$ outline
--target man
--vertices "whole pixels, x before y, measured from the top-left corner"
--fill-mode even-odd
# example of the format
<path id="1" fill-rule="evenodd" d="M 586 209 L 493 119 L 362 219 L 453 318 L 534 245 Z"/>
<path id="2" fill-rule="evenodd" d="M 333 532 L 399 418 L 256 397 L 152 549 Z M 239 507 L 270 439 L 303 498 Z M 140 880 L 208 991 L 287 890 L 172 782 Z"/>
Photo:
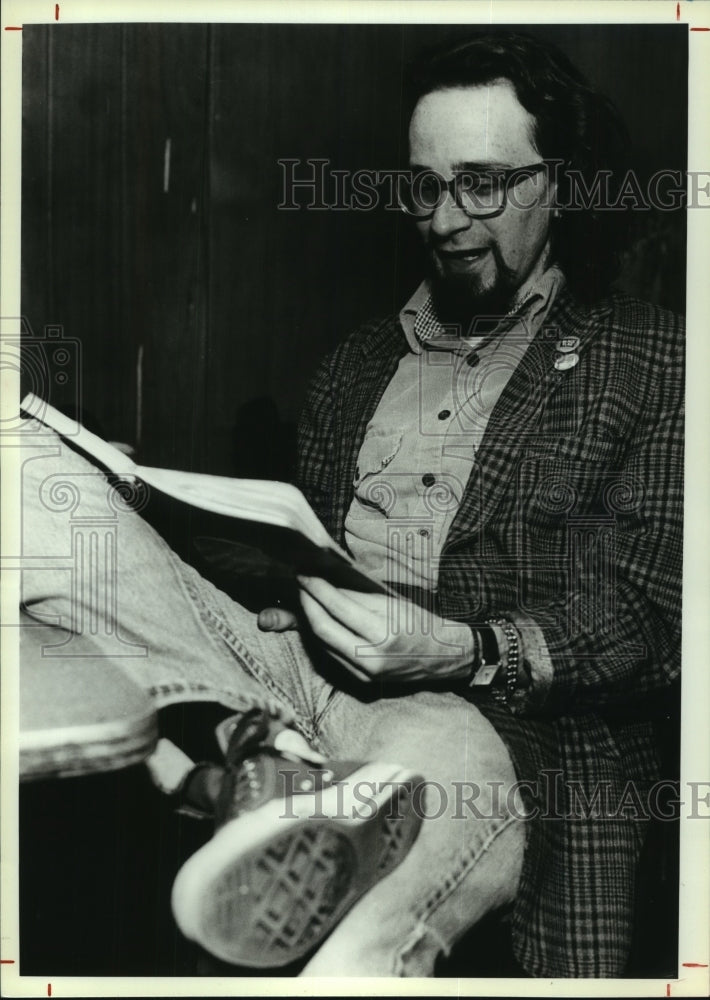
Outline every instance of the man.
<path id="1" fill-rule="evenodd" d="M 621 808 L 628 778 L 640 796 L 658 775 L 651 720 L 655 696 L 666 691 L 679 670 L 683 349 L 679 320 L 665 311 L 607 292 L 623 230 L 622 216 L 579 208 L 571 194 L 576 170 L 589 187 L 597 171 L 622 169 L 622 133 L 613 111 L 557 52 L 528 38 L 503 34 L 470 39 L 426 55 L 413 70 L 409 136 L 411 177 L 399 196 L 426 243 L 431 273 L 399 315 L 356 332 L 320 368 L 303 414 L 299 454 L 301 486 L 333 536 L 400 596 L 342 591 L 319 579 L 299 579 L 304 636 L 288 630 L 293 616 L 274 608 L 255 619 L 178 559 L 140 519 L 126 510 L 120 533 L 118 625 L 125 637 L 150 644 L 147 662 L 123 666 L 147 687 L 180 677 L 241 713 L 221 729 L 227 764 L 186 769 L 175 786 L 191 808 L 215 813 L 219 832 L 185 864 L 175 883 L 172 905 L 181 928 L 222 959 L 273 966 L 315 949 L 304 972 L 314 975 L 432 975 L 435 958 L 490 911 L 510 907 L 515 956 L 529 974 L 543 976 L 621 975 L 628 955 L 636 867 L 646 828 Z M 68 597 L 51 573 L 25 573 L 25 602 L 31 614 L 72 614 Z M 47 555 L 66 548 L 41 508 L 35 530 Z M 46 481 L 52 456 L 26 463 L 25 490 Z M 87 476 L 85 464 L 70 453 L 61 468 Z M 368 782 L 372 809 L 353 809 Z M 345 760 L 393 760 L 399 765 L 331 763 Z"/>

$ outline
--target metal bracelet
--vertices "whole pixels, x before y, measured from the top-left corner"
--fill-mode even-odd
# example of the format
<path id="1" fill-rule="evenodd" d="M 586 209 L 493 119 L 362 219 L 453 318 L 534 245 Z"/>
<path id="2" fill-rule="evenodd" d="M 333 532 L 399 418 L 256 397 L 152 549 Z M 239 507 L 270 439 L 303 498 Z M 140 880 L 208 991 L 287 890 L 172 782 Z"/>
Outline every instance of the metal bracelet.
<path id="1" fill-rule="evenodd" d="M 495 699 L 502 703 L 508 703 L 518 684 L 518 671 L 520 656 L 520 648 L 517 630 L 510 621 L 501 617 L 487 618 L 487 624 L 497 626 L 502 629 L 507 644 L 507 648 L 503 655 L 505 659 L 505 680 L 503 689 L 497 688 L 492 688 L 492 692 Z"/>

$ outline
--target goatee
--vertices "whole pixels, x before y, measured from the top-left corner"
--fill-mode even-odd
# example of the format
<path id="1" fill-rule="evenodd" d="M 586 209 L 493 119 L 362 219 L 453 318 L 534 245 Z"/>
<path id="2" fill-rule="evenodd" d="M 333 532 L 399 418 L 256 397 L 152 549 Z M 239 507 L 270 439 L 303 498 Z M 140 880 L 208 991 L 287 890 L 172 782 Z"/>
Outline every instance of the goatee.
<path id="1" fill-rule="evenodd" d="M 502 317 L 506 316 L 514 305 L 518 284 L 513 273 L 498 261 L 498 278 L 489 288 L 481 288 L 478 275 L 462 274 L 442 275 L 431 257 L 429 267 L 429 282 L 434 308 L 440 322 L 447 326 L 458 326 L 462 337 L 485 333 L 492 330 Z"/>

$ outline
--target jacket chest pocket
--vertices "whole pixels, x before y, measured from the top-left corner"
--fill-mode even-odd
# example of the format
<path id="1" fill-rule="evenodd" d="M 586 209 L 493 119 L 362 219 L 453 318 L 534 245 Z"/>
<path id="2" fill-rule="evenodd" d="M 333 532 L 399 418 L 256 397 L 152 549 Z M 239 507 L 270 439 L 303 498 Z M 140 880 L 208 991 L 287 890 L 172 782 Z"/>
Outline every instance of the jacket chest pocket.
<path id="1" fill-rule="evenodd" d="M 531 528 L 547 529 L 560 527 L 571 520 L 613 522 L 617 515 L 638 501 L 640 489 L 621 468 L 618 449 L 614 442 L 588 440 L 583 442 L 575 440 L 560 442 L 554 455 L 523 457 L 519 465 L 516 487 L 518 524 Z"/>

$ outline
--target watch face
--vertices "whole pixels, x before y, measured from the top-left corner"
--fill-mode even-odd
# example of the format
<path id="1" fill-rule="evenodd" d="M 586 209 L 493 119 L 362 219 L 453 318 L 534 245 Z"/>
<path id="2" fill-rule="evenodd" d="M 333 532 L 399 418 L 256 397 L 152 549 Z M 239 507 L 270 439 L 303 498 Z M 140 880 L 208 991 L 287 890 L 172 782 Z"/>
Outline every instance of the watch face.
<path id="1" fill-rule="evenodd" d="M 475 673 L 470 683 L 470 687 L 477 686 L 490 686 L 494 681 L 500 668 L 500 663 L 494 664 L 483 664 Z"/>

